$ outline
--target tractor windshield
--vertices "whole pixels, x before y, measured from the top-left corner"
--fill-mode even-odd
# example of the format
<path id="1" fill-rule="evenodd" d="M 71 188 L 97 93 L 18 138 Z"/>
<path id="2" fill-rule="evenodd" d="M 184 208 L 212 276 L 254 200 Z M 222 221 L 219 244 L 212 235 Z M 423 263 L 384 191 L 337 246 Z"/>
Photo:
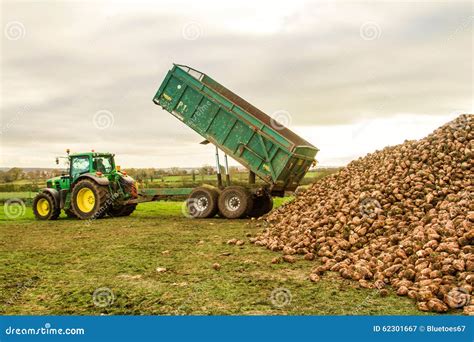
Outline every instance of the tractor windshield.
<path id="1" fill-rule="evenodd" d="M 77 157 L 73 157 L 72 161 L 71 174 L 73 178 L 77 177 L 79 175 L 84 173 L 89 172 L 90 161 L 88 156 L 79 156 Z"/>
<path id="2" fill-rule="evenodd" d="M 106 174 L 112 172 L 113 168 L 114 168 L 113 159 L 111 156 L 98 156 L 93 158 L 93 165 L 95 170 Z"/>

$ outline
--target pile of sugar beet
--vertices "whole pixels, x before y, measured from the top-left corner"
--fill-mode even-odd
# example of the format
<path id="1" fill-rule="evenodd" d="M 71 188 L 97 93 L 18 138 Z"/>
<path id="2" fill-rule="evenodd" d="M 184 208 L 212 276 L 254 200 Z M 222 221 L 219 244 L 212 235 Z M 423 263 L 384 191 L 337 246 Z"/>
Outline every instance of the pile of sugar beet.
<path id="1" fill-rule="evenodd" d="M 283 253 L 283 260 L 290 262 L 297 260 L 296 254 L 304 255 L 304 259 L 319 261 L 308 278 L 316 283 L 326 271 L 338 272 L 343 278 L 356 280 L 361 287 L 377 289 L 387 294 L 387 288 L 392 287 L 398 295 L 416 299 L 419 310 L 441 312 L 463 308 L 465 314 L 474 314 L 474 302 L 470 299 L 474 286 L 474 231 L 473 174 L 474 162 L 474 115 L 463 115 L 439 128 L 423 139 L 385 148 L 351 162 L 346 168 L 315 183 L 289 203 L 268 214 L 262 219 L 266 222 L 264 231 L 250 241 L 256 244 Z"/>

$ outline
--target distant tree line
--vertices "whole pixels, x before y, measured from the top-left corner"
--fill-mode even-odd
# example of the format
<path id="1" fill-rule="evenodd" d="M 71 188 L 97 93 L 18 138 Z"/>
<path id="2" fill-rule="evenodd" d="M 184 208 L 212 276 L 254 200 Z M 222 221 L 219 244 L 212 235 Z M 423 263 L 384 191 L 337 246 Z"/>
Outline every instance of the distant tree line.
<path id="1" fill-rule="evenodd" d="M 144 181 L 147 180 L 152 182 L 156 180 L 159 180 L 167 176 L 175 176 L 198 175 L 212 175 L 216 173 L 215 168 L 207 165 L 200 168 L 192 169 L 185 169 L 177 167 L 173 167 L 168 169 L 144 168 L 135 168 L 125 169 L 128 175 L 140 181 Z M 41 181 L 53 177 L 58 176 L 65 173 L 65 170 L 61 169 L 42 169 L 26 170 L 15 167 L 8 170 L 0 170 L 0 183 L 10 183 L 23 180 Z"/>
<path id="2" fill-rule="evenodd" d="M 166 169 L 144 168 L 135 168 L 125 169 L 124 171 L 139 182 L 141 187 L 145 188 L 178 186 L 179 187 L 193 187 L 202 184 L 215 184 L 217 177 L 210 177 L 216 174 L 216 168 L 210 165 L 206 165 L 199 168 L 192 168 L 186 169 L 175 167 Z M 44 187 L 47 179 L 58 176 L 65 173 L 65 169 L 24 169 L 15 167 L 7 170 L 0 170 L 0 192 L 17 192 L 28 191 L 35 192 Z M 304 185 L 309 184 L 329 174 L 336 172 L 339 168 L 318 168 L 316 173 L 304 178 L 299 185 Z M 232 184 L 236 185 L 240 183 L 244 184 L 247 180 L 247 171 L 235 166 L 230 166 L 229 171 L 232 180 Z M 220 172 L 225 175 L 225 168 L 221 165 Z"/>
<path id="3" fill-rule="evenodd" d="M 15 167 L 5 171 L 0 170 L 0 183 L 9 183 L 22 180 L 40 180 L 49 178 L 57 176 L 64 172 L 64 171 L 57 169 L 45 170 L 47 169 L 24 170 L 20 168 Z"/>
<path id="4" fill-rule="evenodd" d="M 193 181 L 200 178 L 203 180 L 205 176 L 216 175 L 216 168 L 209 165 L 205 165 L 201 167 L 193 169 L 187 169 L 176 167 L 172 167 L 167 169 L 145 168 L 129 168 L 124 170 L 132 177 L 141 182 L 149 182 L 164 181 L 164 178 L 170 176 L 192 176 Z M 40 169 L 26 170 L 15 167 L 5 171 L 0 170 L 0 183 L 11 183 L 23 180 L 29 180 L 39 182 L 65 173 L 65 169 Z M 231 176 L 239 174 L 243 172 L 242 169 L 232 165 L 229 169 Z M 338 168 L 322 168 L 317 171 L 324 174 L 329 174 L 335 172 Z M 225 168 L 221 165 L 220 173 L 225 174 Z"/>

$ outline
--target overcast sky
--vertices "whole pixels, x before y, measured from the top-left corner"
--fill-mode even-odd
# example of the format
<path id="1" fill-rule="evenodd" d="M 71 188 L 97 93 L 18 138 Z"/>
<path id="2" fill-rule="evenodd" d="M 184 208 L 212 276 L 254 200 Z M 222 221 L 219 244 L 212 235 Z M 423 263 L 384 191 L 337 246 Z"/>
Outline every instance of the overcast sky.
<path id="1" fill-rule="evenodd" d="M 433 2 L 273 1 L 179 1 L 119 2 L 83 1 L 2 1 L 1 76 L 1 166 L 54 167 L 54 156 L 64 154 L 66 147 L 76 152 L 90 150 L 114 152 L 121 167 L 151 167 L 196 166 L 213 163 L 213 148 L 198 144 L 203 138 L 153 103 L 152 98 L 173 62 L 189 65 L 206 73 L 270 115 L 275 115 L 292 129 L 320 149 L 317 159 L 321 165 L 342 165 L 357 157 L 384 146 L 423 136 L 460 113 L 473 112 L 473 30 L 474 16 L 472 2 L 439 1 Z"/>

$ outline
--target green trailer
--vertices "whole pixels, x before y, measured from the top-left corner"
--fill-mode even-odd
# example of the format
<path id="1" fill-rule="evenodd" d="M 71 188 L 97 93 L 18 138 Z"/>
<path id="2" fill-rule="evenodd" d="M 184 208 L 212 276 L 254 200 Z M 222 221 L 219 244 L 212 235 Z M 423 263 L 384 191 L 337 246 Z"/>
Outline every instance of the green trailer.
<path id="1" fill-rule="evenodd" d="M 213 143 L 216 147 L 216 153 L 218 176 L 218 188 L 201 187 L 193 190 L 188 199 L 188 209 L 194 217 L 210 217 L 218 213 L 228 218 L 235 218 L 247 216 L 260 216 L 272 209 L 272 196 L 283 196 L 286 191 L 294 191 L 315 160 L 317 148 L 252 105 L 207 75 L 188 66 L 175 64 L 167 74 L 153 99 L 154 103 L 165 109 L 194 130 L 204 138 L 204 143 Z M 249 170 L 249 186 L 243 187 L 230 185 L 227 163 L 227 154 Z M 224 152 L 226 160 L 226 187 L 222 183 L 219 164 L 219 150 Z M 255 175 L 264 180 L 265 186 L 256 186 Z"/>

